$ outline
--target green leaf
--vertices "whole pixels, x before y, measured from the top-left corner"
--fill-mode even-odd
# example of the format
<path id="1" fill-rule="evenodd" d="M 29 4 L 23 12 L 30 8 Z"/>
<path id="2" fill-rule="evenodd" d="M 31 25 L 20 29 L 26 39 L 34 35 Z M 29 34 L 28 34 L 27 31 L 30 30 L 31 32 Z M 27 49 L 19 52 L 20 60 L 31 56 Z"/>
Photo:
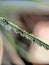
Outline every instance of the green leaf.
<path id="1" fill-rule="evenodd" d="M 23 30 L 16 25 L 12 23 L 7 21 L 6 19 L 0 18 L 0 27 L 1 29 L 1 25 L 6 31 L 8 31 L 13 30 L 16 34 L 20 34 L 23 38 L 24 37 L 32 42 L 34 42 L 38 44 L 39 46 L 43 46 L 45 49 L 49 50 L 49 45 L 48 45 L 44 42 L 32 34 L 29 33 Z M 9 32 L 7 32 L 7 33 L 8 33 Z"/>

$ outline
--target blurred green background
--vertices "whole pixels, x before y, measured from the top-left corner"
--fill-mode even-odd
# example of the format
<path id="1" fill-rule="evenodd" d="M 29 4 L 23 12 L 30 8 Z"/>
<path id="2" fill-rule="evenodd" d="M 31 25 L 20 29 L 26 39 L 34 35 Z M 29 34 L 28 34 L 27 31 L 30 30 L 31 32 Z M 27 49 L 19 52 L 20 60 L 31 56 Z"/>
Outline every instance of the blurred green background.
<path id="1" fill-rule="evenodd" d="M 0 0 L 0 17 L 4 17 L 4 18 L 7 18 L 9 21 L 12 21 L 13 23 L 17 24 L 19 20 L 18 20 L 19 14 L 20 12 L 27 12 L 27 13 L 34 12 L 35 13 L 36 12 L 36 13 L 41 13 L 42 12 L 43 13 L 45 11 L 49 12 L 49 9 L 48 9 L 49 7 L 47 7 L 48 4 L 49 4 L 49 0 Z M 45 5 L 47 6 L 45 7 Z M 40 6 L 39 5 L 40 5 Z M 43 6 L 44 5 L 44 6 Z M 43 9 L 44 8 L 44 9 Z M 48 9 L 48 10 L 47 9 Z"/>

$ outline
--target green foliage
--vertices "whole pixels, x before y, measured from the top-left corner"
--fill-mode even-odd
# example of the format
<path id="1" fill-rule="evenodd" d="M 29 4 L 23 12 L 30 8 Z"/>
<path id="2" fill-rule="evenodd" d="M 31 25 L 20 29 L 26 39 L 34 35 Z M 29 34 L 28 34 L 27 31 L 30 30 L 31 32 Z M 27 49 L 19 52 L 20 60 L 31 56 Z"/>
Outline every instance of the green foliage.
<path id="1" fill-rule="evenodd" d="M 49 45 L 48 45 L 44 42 L 39 39 L 32 34 L 29 33 L 24 30 L 23 30 L 16 25 L 12 23 L 7 21 L 6 19 L 2 18 L 0 18 L 0 29 L 4 35 L 5 37 L 9 42 L 17 51 L 20 55 L 22 57 L 26 60 L 27 60 L 27 59 L 26 55 L 28 50 L 27 50 L 29 47 L 25 45 L 23 45 L 24 41 L 23 43 L 16 38 L 16 42 L 15 43 L 15 39 L 13 35 L 13 32 L 17 34 L 16 35 L 18 34 L 27 39 L 31 41 L 31 42 L 35 42 L 36 43 L 40 46 L 42 46 L 47 50 L 49 50 Z"/>
<path id="2" fill-rule="evenodd" d="M 23 29 L 21 29 L 16 25 L 12 23 L 7 21 L 4 19 L 0 18 L 0 26 L 1 24 L 0 29 L 1 27 L 1 26 L 5 28 L 4 32 L 5 31 L 8 31 L 12 29 L 13 29 L 14 32 L 21 35 L 22 37 L 26 37 L 25 38 L 30 40 L 31 41 L 35 42 L 39 45 L 44 47 L 44 48 L 48 50 L 49 49 L 49 45 L 47 45 L 47 44 L 36 37 L 34 35 L 22 30 Z"/>

